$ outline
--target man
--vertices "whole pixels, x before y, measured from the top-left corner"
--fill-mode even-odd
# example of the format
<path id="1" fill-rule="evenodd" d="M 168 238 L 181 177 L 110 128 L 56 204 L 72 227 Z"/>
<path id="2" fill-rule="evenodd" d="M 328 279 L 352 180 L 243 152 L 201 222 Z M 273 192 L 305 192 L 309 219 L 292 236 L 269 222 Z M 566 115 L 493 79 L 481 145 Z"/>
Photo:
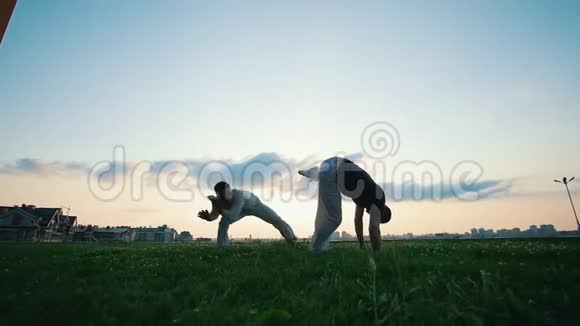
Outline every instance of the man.
<path id="1" fill-rule="evenodd" d="M 228 183 L 222 181 L 213 186 L 217 196 L 207 196 L 212 204 L 211 213 L 204 209 L 197 214 L 199 218 L 209 221 L 214 221 L 221 215 L 222 217 L 219 223 L 217 241 L 218 247 L 225 247 L 228 243 L 228 232 L 229 226 L 244 217 L 250 215 L 255 216 L 274 226 L 279 231 L 286 241 L 291 242 L 296 240 L 294 233 L 290 226 L 278 215 L 270 208 L 261 202 L 260 199 L 250 192 L 236 189 L 232 189 Z"/>
<path id="2" fill-rule="evenodd" d="M 315 223 L 315 230 L 311 243 L 311 249 L 316 252 L 328 250 L 329 238 L 342 222 L 341 194 L 351 198 L 356 205 L 354 220 L 356 234 L 361 248 L 364 248 L 363 225 L 362 218 L 365 210 L 370 215 L 369 226 L 369 232 L 372 248 L 375 253 L 380 252 L 381 242 L 380 224 L 389 222 L 391 217 L 391 210 L 385 204 L 385 195 L 383 191 L 374 181 L 367 172 L 348 159 L 337 157 L 332 157 L 322 162 L 320 167 L 297 171 L 301 175 L 319 181 L 318 206 Z"/>

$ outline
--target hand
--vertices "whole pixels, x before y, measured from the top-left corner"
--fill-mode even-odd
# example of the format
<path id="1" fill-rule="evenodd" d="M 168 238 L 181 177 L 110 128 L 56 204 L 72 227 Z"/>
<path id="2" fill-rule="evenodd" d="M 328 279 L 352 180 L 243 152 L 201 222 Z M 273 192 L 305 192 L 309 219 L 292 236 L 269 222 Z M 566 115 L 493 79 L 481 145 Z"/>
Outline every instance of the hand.
<path id="1" fill-rule="evenodd" d="M 198 217 L 207 221 L 211 221 L 210 219 L 210 215 L 208 211 L 206 210 L 201 210 L 200 212 L 199 210 Z"/>

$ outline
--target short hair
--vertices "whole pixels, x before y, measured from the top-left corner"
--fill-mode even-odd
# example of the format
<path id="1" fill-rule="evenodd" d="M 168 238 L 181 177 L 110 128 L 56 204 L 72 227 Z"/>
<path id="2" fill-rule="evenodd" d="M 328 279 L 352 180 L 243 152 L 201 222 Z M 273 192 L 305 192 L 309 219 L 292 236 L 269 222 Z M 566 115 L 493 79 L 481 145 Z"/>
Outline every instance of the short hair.
<path id="1" fill-rule="evenodd" d="M 222 198 L 226 197 L 225 196 L 225 190 L 229 185 L 227 182 L 223 181 L 219 182 L 214 186 L 214 191 Z"/>
<path id="2" fill-rule="evenodd" d="M 390 208 L 386 205 L 384 205 L 381 209 L 381 222 L 382 224 L 387 223 L 389 222 L 391 218 L 391 213 L 392 215 Z"/>

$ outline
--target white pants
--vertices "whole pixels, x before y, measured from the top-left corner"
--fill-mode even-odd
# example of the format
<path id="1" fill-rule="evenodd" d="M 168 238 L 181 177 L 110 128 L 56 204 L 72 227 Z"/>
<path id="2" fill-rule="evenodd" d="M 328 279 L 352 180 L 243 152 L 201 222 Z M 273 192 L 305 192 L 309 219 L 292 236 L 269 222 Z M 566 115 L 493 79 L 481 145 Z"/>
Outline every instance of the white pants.
<path id="1" fill-rule="evenodd" d="M 342 219 L 341 194 L 338 188 L 337 179 L 337 170 L 338 166 L 341 162 L 341 158 L 337 157 L 332 157 L 322 162 L 319 168 L 315 167 L 305 171 L 301 171 L 301 174 L 314 180 L 319 180 L 318 193 L 318 205 L 315 222 L 315 231 L 312 237 L 311 244 L 311 250 L 317 252 L 326 251 L 329 246 L 329 238 L 341 223 Z"/>
<path id="2" fill-rule="evenodd" d="M 255 216 L 272 225 L 279 231 L 286 241 L 291 242 L 297 239 L 292 229 L 276 212 L 256 198 L 244 206 L 242 213 L 239 218 L 234 221 L 222 217 L 219 223 L 217 241 L 218 247 L 224 247 L 229 243 L 228 233 L 229 226 L 246 216 Z"/>

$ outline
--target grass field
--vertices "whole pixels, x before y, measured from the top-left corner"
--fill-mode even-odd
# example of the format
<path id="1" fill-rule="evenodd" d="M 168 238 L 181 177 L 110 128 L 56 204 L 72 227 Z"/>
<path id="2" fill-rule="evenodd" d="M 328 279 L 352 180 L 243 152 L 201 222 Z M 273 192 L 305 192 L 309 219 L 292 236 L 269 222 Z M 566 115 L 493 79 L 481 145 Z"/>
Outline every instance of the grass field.
<path id="1" fill-rule="evenodd" d="M 102 325 L 217 324 L 268 325 L 293 324 L 328 325 L 408 324 L 580 324 L 580 239 L 537 239 L 531 240 L 423 240 L 385 242 L 382 253 L 373 260 L 355 244 L 334 244 L 329 252 L 316 255 L 309 252 L 306 243 L 291 247 L 283 243 L 243 244 L 220 250 L 210 245 L 180 244 L 0 244 L 0 314 L 3 325 Z"/>

